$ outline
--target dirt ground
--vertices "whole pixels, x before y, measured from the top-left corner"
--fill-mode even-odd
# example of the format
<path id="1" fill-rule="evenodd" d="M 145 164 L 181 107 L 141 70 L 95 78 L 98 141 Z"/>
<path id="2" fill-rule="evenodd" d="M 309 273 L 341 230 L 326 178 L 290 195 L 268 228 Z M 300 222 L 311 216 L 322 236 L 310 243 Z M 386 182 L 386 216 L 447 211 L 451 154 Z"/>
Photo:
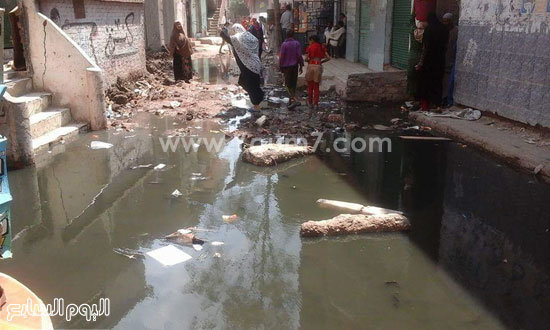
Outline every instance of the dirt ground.
<path id="1" fill-rule="evenodd" d="M 226 134 L 239 137 L 247 141 L 253 138 L 282 137 L 295 137 L 313 139 L 312 133 L 343 127 L 347 129 L 374 128 L 369 123 L 378 123 L 369 116 L 355 116 L 351 110 L 353 106 L 347 105 L 334 93 L 330 91 L 321 96 L 320 110 L 313 112 L 307 107 L 304 92 L 300 91 L 302 105 L 292 110 L 288 109 L 288 94 L 282 85 L 282 78 L 274 64 L 274 57 L 268 54 L 262 58 L 266 68 L 264 90 L 267 98 L 261 105 L 261 112 L 246 116 L 247 108 L 233 106 L 232 100 L 245 101 L 248 97 L 242 88 L 236 85 L 239 72 L 234 60 L 228 73 L 229 79 L 220 83 L 202 82 L 200 75 L 195 75 L 190 84 L 183 82 L 174 82 L 171 59 L 166 52 L 147 53 L 147 74 L 122 81 L 118 81 L 107 91 L 109 124 L 113 128 L 121 130 L 133 130 L 137 124 L 133 117 L 140 112 L 146 112 L 161 116 L 172 116 L 174 120 L 187 121 L 211 118 L 227 123 L 232 123 L 238 116 L 242 117 L 237 124 L 237 128 Z M 396 118 L 401 115 L 399 111 L 381 111 L 377 105 L 372 105 L 371 111 L 360 111 L 361 114 L 374 113 L 382 130 L 410 126 L 403 116 Z M 196 43 L 193 60 L 208 59 L 220 66 L 219 45 L 207 45 Z M 257 120 L 264 116 L 262 125 L 257 125 Z M 389 109 L 399 109 L 397 105 Z"/>
<path id="2" fill-rule="evenodd" d="M 248 115 L 244 101 L 249 97 L 236 83 L 240 71 L 234 62 L 226 71 L 227 79 L 217 83 L 203 82 L 198 74 L 189 84 L 174 81 L 171 60 L 166 52 L 148 53 L 146 74 L 123 81 L 119 81 L 109 89 L 107 95 L 109 124 L 114 129 L 131 131 L 136 127 L 135 114 L 146 112 L 161 116 L 169 116 L 182 122 L 198 119 L 214 119 L 235 127 L 225 132 L 227 136 L 238 136 L 247 143 L 256 138 L 305 138 L 311 142 L 316 138 L 315 134 L 334 129 L 388 131 L 401 135 L 431 136 L 435 134 L 444 135 L 477 147 L 492 154 L 514 166 L 538 175 L 550 182 L 550 135 L 547 130 L 531 127 L 485 115 L 475 122 L 444 118 L 428 118 L 417 112 L 408 113 L 401 104 L 351 104 L 343 102 L 334 92 L 329 91 L 321 96 L 320 109 L 313 112 L 305 105 L 305 91 L 298 91 L 302 105 L 292 110 L 288 110 L 288 96 L 282 84 L 282 78 L 275 67 L 273 56 L 268 55 L 263 58 L 266 74 L 264 89 L 266 96 L 259 113 Z M 193 60 L 209 59 L 220 67 L 219 45 L 207 45 L 196 42 Z M 234 100 L 240 100 L 240 107 L 232 106 Z"/>

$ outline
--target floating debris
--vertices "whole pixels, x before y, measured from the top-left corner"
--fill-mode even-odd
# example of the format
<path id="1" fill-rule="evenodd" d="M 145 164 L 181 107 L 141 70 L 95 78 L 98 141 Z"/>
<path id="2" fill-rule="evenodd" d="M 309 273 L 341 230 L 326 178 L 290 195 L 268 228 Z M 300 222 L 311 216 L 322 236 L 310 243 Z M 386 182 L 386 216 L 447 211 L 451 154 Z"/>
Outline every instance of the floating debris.
<path id="1" fill-rule="evenodd" d="M 172 266 L 192 259 L 192 256 L 182 251 L 173 245 L 169 245 L 146 253 L 147 255 L 158 261 L 160 263 L 165 266 Z"/>
<path id="2" fill-rule="evenodd" d="M 91 149 L 95 150 L 102 149 L 109 149 L 113 147 L 113 144 L 108 143 L 99 141 L 92 141 L 90 145 Z"/>
<path id="3" fill-rule="evenodd" d="M 227 223 L 231 223 L 235 221 L 239 218 L 237 215 L 233 214 L 234 215 L 222 215 L 222 217 L 223 221 Z"/>

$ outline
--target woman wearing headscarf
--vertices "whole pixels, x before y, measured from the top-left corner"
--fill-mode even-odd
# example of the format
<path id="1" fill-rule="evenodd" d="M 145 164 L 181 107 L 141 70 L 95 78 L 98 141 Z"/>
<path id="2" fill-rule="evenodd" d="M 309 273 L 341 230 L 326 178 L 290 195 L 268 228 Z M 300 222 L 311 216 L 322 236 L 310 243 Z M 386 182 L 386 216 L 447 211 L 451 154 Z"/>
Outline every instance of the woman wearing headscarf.
<path id="1" fill-rule="evenodd" d="M 260 60 L 262 55 L 264 40 L 264 32 L 261 25 L 256 18 L 252 18 L 252 23 L 249 28 L 249 32 L 257 38 L 259 45 L 259 54 Z"/>
<path id="2" fill-rule="evenodd" d="M 416 68 L 420 73 L 418 90 L 421 101 L 421 106 L 423 111 L 428 111 L 431 105 L 438 107 L 441 105 L 442 97 L 442 81 L 445 69 L 445 62 L 446 48 L 448 37 L 448 31 L 437 18 L 436 14 L 432 12 L 428 16 L 428 25 L 423 34 L 423 47 L 420 60 Z"/>
<path id="3" fill-rule="evenodd" d="M 188 83 L 192 78 L 192 69 L 191 56 L 193 52 L 191 43 L 184 33 L 182 24 L 177 20 L 174 24 L 168 49 L 170 54 L 173 58 L 174 77 L 176 81 L 183 80 Z"/>
<path id="4" fill-rule="evenodd" d="M 230 32 L 231 36 L 226 33 L 221 34 L 222 38 L 229 44 L 232 46 L 235 58 L 241 72 L 238 83 L 249 95 L 251 102 L 254 106 L 254 110 L 259 110 L 259 106 L 264 98 L 264 93 L 260 87 L 261 81 L 260 75 L 261 71 L 261 62 L 259 56 L 259 46 L 258 39 L 239 24 L 235 24 L 231 28 Z"/>

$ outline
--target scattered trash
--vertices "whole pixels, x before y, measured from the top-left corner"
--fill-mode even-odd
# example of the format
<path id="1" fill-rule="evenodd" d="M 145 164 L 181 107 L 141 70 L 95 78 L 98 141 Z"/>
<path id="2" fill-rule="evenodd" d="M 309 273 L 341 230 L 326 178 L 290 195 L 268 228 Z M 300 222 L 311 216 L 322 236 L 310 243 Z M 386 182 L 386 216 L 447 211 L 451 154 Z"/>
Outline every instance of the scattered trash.
<path id="1" fill-rule="evenodd" d="M 218 252 L 216 252 L 213 256 L 216 258 L 221 258 L 221 254 Z"/>
<path id="2" fill-rule="evenodd" d="M 536 140 L 532 139 L 527 139 L 523 141 L 529 144 L 536 144 L 537 142 Z"/>
<path id="3" fill-rule="evenodd" d="M 162 163 L 154 167 L 154 171 L 155 170 L 159 171 L 165 168 L 166 166 L 166 164 L 162 164 Z"/>
<path id="4" fill-rule="evenodd" d="M 354 203 L 344 202 L 332 200 L 320 199 L 316 201 L 320 207 L 325 208 L 333 209 L 344 212 L 355 214 L 375 215 L 390 214 L 397 214 L 402 215 L 402 212 L 394 210 L 388 209 L 372 206 L 365 206 L 360 204 Z"/>
<path id="5" fill-rule="evenodd" d="M 411 101 L 407 101 L 406 100 L 405 105 L 408 109 L 410 109 L 414 107 L 414 103 Z"/>
<path id="6" fill-rule="evenodd" d="M 211 242 L 211 245 L 214 246 L 221 246 L 225 244 L 226 243 L 218 241 L 215 241 Z"/>
<path id="7" fill-rule="evenodd" d="M 175 242 L 181 245 L 188 245 L 197 244 L 201 245 L 205 243 L 205 241 L 196 237 L 189 229 L 181 229 L 177 231 L 164 237 L 164 239 L 170 240 Z"/>
<path id="8" fill-rule="evenodd" d="M 327 118 L 327 121 L 333 123 L 343 123 L 343 116 L 340 114 L 329 114 Z"/>
<path id="9" fill-rule="evenodd" d="M 238 220 L 238 216 L 234 214 L 232 215 L 222 215 L 222 217 L 223 221 L 227 223 L 231 223 L 237 220 Z"/>
<path id="10" fill-rule="evenodd" d="M 177 101 L 174 101 L 170 102 L 170 107 L 173 109 L 177 108 L 181 106 L 181 103 Z"/>
<path id="11" fill-rule="evenodd" d="M 383 214 L 377 215 L 353 214 L 342 214 L 331 219 L 319 221 L 309 221 L 301 224 L 300 235 L 306 237 L 328 236 L 337 235 L 366 233 L 381 232 L 393 232 L 409 230 L 411 226 L 409 220 L 401 214 Z"/>
<path id="12" fill-rule="evenodd" d="M 377 125 L 373 125 L 373 127 L 375 130 L 384 131 L 389 131 L 393 130 L 392 128 L 384 125 L 376 124 Z"/>
<path id="13" fill-rule="evenodd" d="M 539 164 L 541 165 L 536 166 L 533 172 L 534 175 L 538 175 L 542 170 L 545 166 L 544 164 Z"/>
<path id="14" fill-rule="evenodd" d="M 194 244 L 192 245 L 193 249 L 195 249 L 197 251 L 201 251 L 203 249 L 202 245 L 198 244 Z"/>
<path id="15" fill-rule="evenodd" d="M 142 254 L 139 252 L 131 250 L 119 248 L 114 248 L 113 251 L 114 252 L 120 255 L 130 259 L 137 259 L 136 256 L 138 256 L 142 257 Z"/>
<path id="16" fill-rule="evenodd" d="M 176 198 L 183 196 L 183 194 L 177 189 L 170 195 Z"/>
<path id="17" fill-rule="evenodd" d="M 426 112 L 424 112 L 425 115 L 429 117 L 442 117 L 458 119 L 473 121 L 478 120 L 480 119 L 482 115 L 480 111 L 478 110 L 474 110 L 470 108 L 466 108 L 461 110 L 452 112 L 450 111 L 442 113 Z"/>
<path id="18" fill-rule="evenodd" d="M 146 253 L 147 255 L 158 261 L 160 263 L 165 266 L 172 266 L 192 259 L 192 256 L 182 251 L 173 245 L 169 245 Z"/>
<path id="19" fill-rule="evenodd" d="M 102 149 L 109 149 L 113 147 L 113 144 L 108 143 L 99 141 L 92 141 L 90 145 L 91 149 L 95 150 Z"/>
<path id="20" fill-rule="evenodd" d="M 268 118 L 264 115 L 261 116 L 261 117 L 256 120 L 256 124 L 258 127 L 262 127 L 265 123 L 267 119 Z"/>
<path id="21" fill-rule="evenodd" d="M 143 165 L 139 165 L 131 167 L 131 169 L 137 169 L 146 168 L 150 168 L 154 165 L 150 164 L 145 164 Z"/>

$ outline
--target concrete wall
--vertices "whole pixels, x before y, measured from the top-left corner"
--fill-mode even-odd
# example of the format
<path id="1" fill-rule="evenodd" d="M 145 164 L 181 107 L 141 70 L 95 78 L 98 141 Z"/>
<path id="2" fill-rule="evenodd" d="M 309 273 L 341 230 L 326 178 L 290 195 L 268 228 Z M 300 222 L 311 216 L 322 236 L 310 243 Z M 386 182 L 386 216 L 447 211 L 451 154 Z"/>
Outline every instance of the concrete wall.
<path id="1" fill-rule="evenodd" d="M 70 107 L 73 120 L 89 123 L 92 130 L 103 129 L 106 125 L 106 119 L 104 113 L 104 94 L 103 73 L 90 57 L 49 18 L 37 12 L 36 2 L 32 0 L 24 0 L 23 4 L 26 14 L 25 28 L 29 30 L 26 50 L 27 62 L 31 67 L 33 85 L 35 89 L 50 92 L 54 95 L 52 99 L 54 105 Z"/>
<path id="2" fill-rule="evenodd" d="M 187 27 L 186 2 L 185 0 L 149 0 L 144 2 L 144 7 L 146 38 L 146 45 L 148 49 L 158 50 L 164 45 L 168 45 L 171 34 L 174 21 L 180 21 L 184 27 L 184 31 L 188 34 Z"/>
<path id="3" fill-rule="evenodd" d="M 128 0 L 122 2 L 91 0 L 84 2 L 85 10 L 85 18 L 75 19 L 75 11 L 72 0 L 40 0 L 40 12 L 49 17 L 93 59 L 95 63 L 104 70 L 107 83 L 115 82 L 117 76 L 127 77 L 133 73 L 145 71 L 145 45 L 144 6 L 142 0 Z"/>
<path id="4" fill-rule="evenodd" d="M 550 2 L 546 0 L 496 0 L 462 0 L 461 7 L 457 62 L 456 92 L 455 100 L 461 104 L 497 113 L 508 118 L 533 125 L 537 123 L 550 128 Z"/>
<path id="5" fill-rule="evenodd" d="M 369 68 L 375 71 L 383 71 L 384 65 L 390 62 L 391 31 L 393 0 L 371 0 L 370 5 L 370 24 L 368 37 L 369 49 Z M 361 5 L 359 0 L 347 0 L 346 4 L 347 8 L 346 55 L 346 59 L 356 63 L 359 59 L 359 42 L 360 20 Z"/>

